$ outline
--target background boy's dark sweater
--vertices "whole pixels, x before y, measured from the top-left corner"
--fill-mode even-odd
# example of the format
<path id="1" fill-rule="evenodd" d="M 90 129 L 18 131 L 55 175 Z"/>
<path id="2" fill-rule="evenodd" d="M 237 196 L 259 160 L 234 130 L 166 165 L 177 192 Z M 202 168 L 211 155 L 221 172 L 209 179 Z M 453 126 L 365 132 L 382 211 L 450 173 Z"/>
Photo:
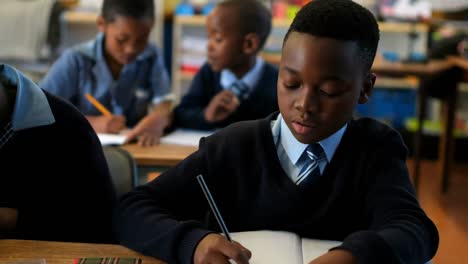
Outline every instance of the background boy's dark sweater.
<path id="1" fill-rule="evenodd" d="M 438 244 L 438 232 L 434 225 L 421 209 L 416 199 L 405 162 L 407 151 L 399 134 L 392 129 L 373 120 L 367 119 L 351 121 L 335 154 L 319 181 L 310 190 L 299 189 L 285 173 L 280 164 L 272 137 L 271 117 L 258 121 L 240 122 L 218 132 L 202 141 L 199 150 L 181 163 L 160 176 L 153 182 L 139 188 L 121 201 L 118 226 L 121 243 L 150 255 L 155 256 L 171 263 L 190 263 L 198 241 L 211 230 L 220 230 L 210 210 L 195 177 L 199 174 L 203 175 L 231 232 L 266 229 L 291 231 L 305 237 L 345 241 L 342 247 L 351 251 L 360 258 L 360 263 L 410 263 L 421 264 L 435 254 Z"/>
<path id="2" fill-rule="evenodd" d="M 187 93 L 182 99 L 180 103 L 174 110 L 174 126 L 196 129 L 207 130 L 224 127 L 237 121 L 248 120 L 263 118 L 273 112 L 278 111 L 277 94 L 277 84 L 278 72 L 277 67 L 265 62 L 261 75 L 257 84 L 252 90 L 247 99 L 243 101 L 237 110 L 229 117 L 225 120 L 215 123 L 209 123 L 205 121 L 204 114 L 204 110 L 216 94 L 223 90 L 223 88 L 220 83 L 220 79 L 221 73 L 212 71 L 210 67 L 206 62 L 201 68 L 194 78 Z"/>
<path id="3" fill-rule="evenodd" d="M 115 242 L 111 225 L 115 194 L 104 156 L 98 139 L 93 129 L 84 117 L 75 107 L 61 99 L 44 91 L 55 119 L 55 123 L 48 125 L 31 128 L 18 131 L 0 151 L 1 172 L 0 183 L 0 205 L 19 209 L 17 229 L 12 238 L 42 240 L 69 241 L 109 243 Z"/>

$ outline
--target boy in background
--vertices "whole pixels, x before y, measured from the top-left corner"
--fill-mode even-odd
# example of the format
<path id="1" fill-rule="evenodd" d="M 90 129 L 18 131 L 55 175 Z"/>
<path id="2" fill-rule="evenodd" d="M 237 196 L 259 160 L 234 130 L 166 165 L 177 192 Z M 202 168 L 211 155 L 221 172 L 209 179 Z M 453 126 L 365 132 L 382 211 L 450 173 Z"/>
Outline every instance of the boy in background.
<path id="1" fill-rule="evenodd" d="M 99 243 L 116 243 L 111 225 L 116 196 L 101 145 L 91 126 L 79 111 L 68 102 L 41 89 L 16 69 L 7 65 L 0 64 L 0 208 L 0 238 Z"/>
<path id="2" fill-rule="evenodd" d="M 354 264 L 359 263 L 424 263 L 433 257 L 438 247 L 438 230 L 419 205 L 406 166 L 407 149 L 398 132 L 386 125 L 369 118 L 353 119 L 356 105 L 367 103 L 377 77 L 371 70 L 379 40 L 379 25 L 370 11 L 350 0 L 315 0 L 302 7 L 291 24 L 284 40 L 277 84 L 279 111 L 259 120 L 239 122 L 201 139 L 198 151 L 151 182 L 139 187 L 122 197 L 116 215 L 116 229 L 121 244 L 171 263 L 228 263 L 229 258 L 241 264 L 247 264 L 252 253 L 240 244 L 231 242 L 218 233 L 220 230 L 195 176 L 202 174 L 230 231 L 281 230 L 292 232 L 307 238 L 342 241 L 341 244 L 315 259 L 306 260 L 311 264 L 326 263 Z"/>
<path id="3" fill-rule="evenodd" d="M 174 126 L 204 130 L 210 130 L 222 127 L 237 121 L 262 118 L 273 112 L 278 110 L 276 88 L 277 68 L 262 60 L 258 55 L 265 43 L 271 30 L 271 15 L 269 11 L 261 2 L 254 0 L 227 0 L 217 4 L 207 18 L 208 47 L 207 45 L 208 61 L 201 68 L 195 76 L 188 91 L 174 111 Z"/>
<path id="4" fill-rule="evenodd" d="M 128 126 L 134 128 L 128 133 L 127 141 L 137 138 L 140 145 L 152 145 L 158 143 L 164 129 L 168 125 L 171 102 L 170 84 L 163 60 L 163 56 L 159 49 L 148 41 L 154 22 L 154 5 L 153 0 L 104 0 L 101 13 L 97 21 L 100 32 L 94 40 L 73 47 L 66 51 L 54 64 L 40 84 L 42 88 L 71 102 L 84 114 L 97 133 L 117 133 Z M 114 114 L 109 116 L 101 114 L 96 107 L 87 100 L 85 93 L 90 94 Z"/>

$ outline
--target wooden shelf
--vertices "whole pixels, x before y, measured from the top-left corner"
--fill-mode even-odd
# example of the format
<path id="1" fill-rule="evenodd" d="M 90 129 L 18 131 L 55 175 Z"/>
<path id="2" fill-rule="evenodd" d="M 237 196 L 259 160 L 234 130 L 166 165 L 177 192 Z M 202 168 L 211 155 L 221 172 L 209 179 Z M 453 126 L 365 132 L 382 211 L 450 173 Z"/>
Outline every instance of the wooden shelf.
<path id="1" fill-rule="evenodd" d="M 376 80 L 375 86 L 376 88 L 397 89 L 418 89 L 419 85 L 419 79 L 415 77 L 394 78 L 384 77 L 378 77 Z"/>
<path id="2" fill-rule="evenodd" d="M 180 72 L 180 76 L 181 80 L 186 81 L 191 81 L 194 77 L 196 73 L 181 71 Z"/>
<path id="3" fill-rule="evenodd" d="M 178 24 L 190 25 L 197 26 L 205 26 L 206 20 L 206 16 L 199 15 L 189 16 L 178 15 L 176 16 L 175 17 L 175 23 Z"/>
<path id="4" fill-rule="evenodd" d="M 67 23 L 82 24 L 84 24 L 95 23 L 97 19 L 98 15 L 98 13 L 90 11 L 81 11 L 69 10 L 64 12 L 64 18 Z"/>
<path id="5" fill-rule="evenodd" d="M 263 52 L 259 54 L 261 55 L 261 56 L 266 62 L 277 65 L 280 63 L 281 58 L 281 54 L 274 54 Z"/>
<path id="6" fill-rule="evenodd" d="M 175 23 L 180 24 L 192 26 L 205 26 L 206 22 L 206 16 L 200 15 L 186 16 L 182 15 L 178 15 L 176 16 L 175 17 Z M 292 21 L 293 20 L 287 19 L 280 19 L 274 18 L 272 22 L 274 28 L 275 27 L 289 27 L 289 26 Z"/>
<path id="7" fill-rule="evenodd" d="M 406 33 L 415 32 L 425 32 L 423 33 L 429 32 L 429 25 L 423 23 L 419 23 L 397 22 L 379 22 L 379 28 L 381 32 L 385 31 L 386 32 Z"/>

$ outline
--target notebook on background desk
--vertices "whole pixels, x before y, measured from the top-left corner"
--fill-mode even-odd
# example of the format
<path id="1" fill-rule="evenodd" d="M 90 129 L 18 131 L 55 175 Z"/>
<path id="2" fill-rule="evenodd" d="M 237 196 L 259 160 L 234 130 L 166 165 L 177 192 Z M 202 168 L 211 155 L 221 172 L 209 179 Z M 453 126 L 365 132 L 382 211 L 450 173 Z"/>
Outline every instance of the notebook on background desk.
<path id="1" fill-rule="evenodd" d="M 117 145 L 123 145 L 126 139 L 126 134 L 111 134 L 101 133 L 97 133 L 97 135 L 100 141 L 102 146 Z"/>
<path id="2" fill-rule="evenodd" d="M 214 133 L 214 131 L 204 131 L 184 129 L 177 129 L 172 132 L 160 138 L 160 143 L 163 144 L 176 145 L 187 146 L 191 146 L 198 147 L 199 142 L 202 137 L 206 137 Z M 124 144 L 127 135 L 130 130 L 124 130 L 117 134 L 97 133 L 97 134 L 102 146 L 113 145 L 120 145 Z"/>
<path id="3" fill-rule="evenodd" d="M 261 231 L 233 232 L 230 234 L 234 240 L 240 243 L 252 252 L 251 264 L 273 264 L 277 263 L 302 264 L 307 264 L 312 260 L 329 251 L 328 250 L 341 244 L 341 241 L 333 241 L 302 238 L 292 232 L 263 230 Z"/>
<path id="4" fill-rule="evenodd" d="M 203 137 L 205 137 L 209 136 L 215 132 L 213 131 L 203 131 L 199 130 L 181 129 L 177 129 L 172 132 L 162 137 L 160 141 L 161 144 L 170 144 L 187 146 L 191 146 L 198 147 L 200 139 Z"/>

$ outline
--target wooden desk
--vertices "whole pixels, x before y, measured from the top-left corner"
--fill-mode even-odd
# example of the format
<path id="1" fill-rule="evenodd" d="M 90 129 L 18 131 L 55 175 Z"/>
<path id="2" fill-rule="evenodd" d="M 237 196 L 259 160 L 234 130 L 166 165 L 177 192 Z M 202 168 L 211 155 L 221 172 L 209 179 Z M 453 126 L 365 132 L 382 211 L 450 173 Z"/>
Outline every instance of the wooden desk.
<path id="1" fill-rule="evenodd" d="M 447 97 L 443 102 L 443 114 L 442 112 L 443 129 L 440 136 L 439 153 L 439 160 L 441 171 L 442 182 L 441 187 L 442 192 L 446 192 L 448 188 L 449 173 L 453 156 L 453 148 L 454 140 L 453 135 L 455 119 L 457 89 L 450 89 Z M 434 61 L 424 64 L 413 64 L 393 63 L 379 62 L 373 65 L 372 70 L 378 74 L 398 76 L 405 75 L 415 75 L 419 77 L 424 77 L 439 73 L 452 67 L 458 67 L 465 70 L 468 74 L 468 61 L 460 57 L 450 57 L 445 60 Z M 423 127 L 422 124 L 425 116 L 426 108 L 426 92 L 422 89 L 418 89 L 418 99 L 419 103 L 418 112 L 418 128 L 415 134 L 414 145 L 414 163 L 413 180 L 416 190 L 419 183 L 420 165 L 420 153 Z M 464 77 L 468 80 L 468 75 Z"/>
<path id="2" fill-rule="evenodd" d="M 428 63 L 404 63 L 398 62 L 394 63 L 381 61 L 376 61 L 372 67 L 372 71 L 378 74 L 394 76 L 411 75 L 415 75 L 420 77 L 435 74 L 447 69 L 453 66 L 453 61 L 447 60 L 435 60 Z"/>
<path id="3" fill-rule="evenodd" d="M 404 76 L 411 75 L 416 76 L 419 78 L 436 74 L 453 67 L 453 61 L 447 60 L 441 60 L 437 61 L 431 61 L 428 63 L 393 63 L 381 61 L 376 61 L 372 67 L 372 71 L 379 75 L 398 76 Z M 416 191 L 419 184 L 420 169 L 421 145 L 423 130 L 422 124 L 425 116 L 426 108 L 426 92 L 422 89 L 418 89 L 418 110 L 417 112 L 419 125 L 414 137 L 414 152 L 413 159 L 414 157 L 413 181 Z M 442 167 L 448 167 L 448 163 L 442 158 Z M 448 177 L 448 174 L 441 173 L 444 175 L 443 178 Z M 440 157 L 445 156 L 439 154 Z M 441 153 L 440 149 L 438 153 Z"/>
<path id="4" fill-rule="evenodd" d="M 81 243 L 59 242 L 38 241 L 26 240 L 0 240 L 0 263 L 10 263 L 18 261 L 41 259 L 45 259 L 47 264 L 73 264 L 73 258 L 90 257 L 140 257 L 142 260 L 142 264 L 163 264 L 163 262 L 151 257 L 145 256 L 120 245 L 96 244 Z"/>
<path id="5" fill-rule="evenodd" d="M 456 114 L 457 96 L 458 91 L 456 86 L 455 88 L 449 90 L 446 98 L 442 102 L 442 112 L 443 129 L 441 133 L 439 148 L 439 161 L 441 165 L 442 181 L 442 187 L 441 185 L 442 192 L 447 192 L 449 183 L 449 179 L 450 169 L 453 161 L 454 145 L 455 141 L 454 136 L 454 131 Z M 468 81 L 468 60 L 458 56 L 450 56 L 446 59 L 452 64 L 452 67 L 459 67 L 464 73 L 459 81 Z"/>
<path id="6" fill-rule="evenodd" d="M 126 145 L 120 146 L 125 149 L 131 153 L 139 166 L 165 166 L 169 167 L 175 165 L 197 150 L 197 147 L 187 146 L 174 145 L 162 144 L 149 147 L 141 147 L 136 144 L 128 144 Z"/>

